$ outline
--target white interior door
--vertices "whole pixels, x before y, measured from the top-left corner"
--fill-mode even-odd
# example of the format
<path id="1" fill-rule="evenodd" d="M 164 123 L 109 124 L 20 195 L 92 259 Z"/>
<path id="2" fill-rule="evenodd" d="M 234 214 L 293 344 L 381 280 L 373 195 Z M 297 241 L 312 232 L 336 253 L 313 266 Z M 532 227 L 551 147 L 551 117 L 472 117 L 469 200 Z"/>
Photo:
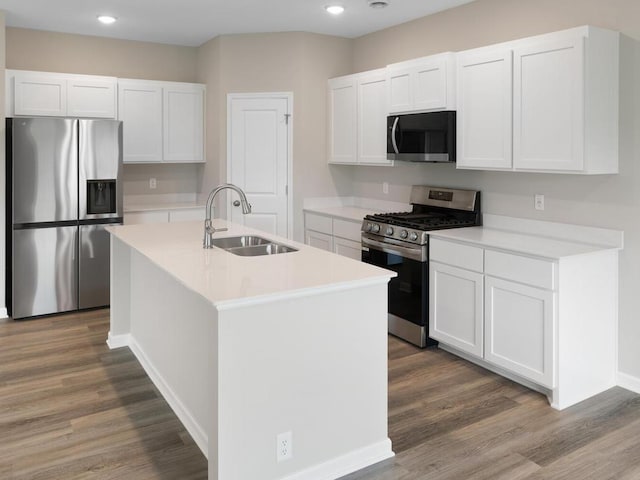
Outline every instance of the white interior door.
<path id="1" fill-rule="evenodd" d="M 289 204 L 288 200 L 290 119 L 291 98 L 288 94 L 238 95 L 229 95 L 228 106 L 228 181 L 243 189 L 252 207 L 252 213 L 244 216 L 236 194 L 227 192 L 227 207 L 228 217 L 233 222 L 285 237 L 289 237 Z"/>

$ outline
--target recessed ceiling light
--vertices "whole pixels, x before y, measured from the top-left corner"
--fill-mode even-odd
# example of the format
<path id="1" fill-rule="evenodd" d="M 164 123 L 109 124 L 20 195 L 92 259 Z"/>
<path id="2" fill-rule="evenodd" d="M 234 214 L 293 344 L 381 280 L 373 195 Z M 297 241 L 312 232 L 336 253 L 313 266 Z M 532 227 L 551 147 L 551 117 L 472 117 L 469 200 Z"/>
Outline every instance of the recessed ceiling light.
<path id="1" fill-rule="evenodd" d="M 116 22 L 117 18 L 112 16 L 106 15 L 99 15 L 97 18 L 99 22 L 100 22 L 107 25 L 112 24 L 115 22 Z"/>
<path id="2" fill-rule="evenodd" d="M 343 6 L 339 5 L 330 5 L 325 7 L 326 11 L 334 15 L 338 15 L 344 12 L 345 8 Z"/>
<path id="3" fill-rule="evenodd" d="M 389 4 L 389 2 L 384 0 L 368 0 L 368 5 L 372 8 L 378 9 L 387 7 Z"/>

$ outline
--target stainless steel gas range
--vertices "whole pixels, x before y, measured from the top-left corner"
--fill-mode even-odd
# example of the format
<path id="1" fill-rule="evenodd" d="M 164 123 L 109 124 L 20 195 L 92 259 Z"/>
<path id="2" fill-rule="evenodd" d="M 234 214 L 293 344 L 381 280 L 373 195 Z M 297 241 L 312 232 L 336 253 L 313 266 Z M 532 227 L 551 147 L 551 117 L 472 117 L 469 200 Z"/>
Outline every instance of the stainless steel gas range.
<path id="1" fill-rule="evenodd" d="M 480 225 L 481 220 L 479 191 L 422 186 L 413 186 L 410 194 L 411 211 L 368 215 L 364 218 L 362 226 L 362 261 L 395 271 L 398 275 L 389 282 L 388 308 L 389 312 L 389 332 L 420 347 L 438 344 L 428 337 L 429 316 L 429 231 Z"/>

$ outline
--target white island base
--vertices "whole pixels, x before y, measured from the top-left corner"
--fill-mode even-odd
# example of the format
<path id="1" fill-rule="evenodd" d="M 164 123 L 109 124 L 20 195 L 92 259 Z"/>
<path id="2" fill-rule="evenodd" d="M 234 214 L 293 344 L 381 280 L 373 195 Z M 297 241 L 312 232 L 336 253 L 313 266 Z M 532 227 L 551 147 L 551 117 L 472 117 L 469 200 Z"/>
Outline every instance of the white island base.
<path id="1" fill-rule="evenodd" d="M 111 348 L 128 346 L 209 460 L 209 480 L 333 479 L 393 456 L 387 433 L 387 282 L 392 273 L 286 240 L 301 251 L 267 257 L 239 257 L 218 249 L 204 251 L 200 245 L 200 222 L 177 224 L 124 226 L 112 228 L 111 322 L 108 343 Z M 291 458 L 278 462 L 277 436 L 291 431 Z M 304 268 L 318 268 L 312 279 L 300 280 Z M 224 236 L 247 232 L 232 227 Z M 287 283 L 303 282 L 303 289 Z M 263 281 L 271 275 L 271 285 Z"/>

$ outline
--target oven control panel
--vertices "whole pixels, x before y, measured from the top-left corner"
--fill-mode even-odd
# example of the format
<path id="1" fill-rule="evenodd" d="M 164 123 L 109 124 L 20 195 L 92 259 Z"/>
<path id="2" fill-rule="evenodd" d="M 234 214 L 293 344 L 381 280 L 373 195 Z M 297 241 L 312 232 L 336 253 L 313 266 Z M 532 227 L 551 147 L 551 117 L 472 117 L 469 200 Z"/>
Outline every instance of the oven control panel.
<path id="1" fill-rule="evenodd" d="M 412 229 L 394 225 L 390 225 L 365 219 L 362 226 L 362 232 L 381 236 L 382 237 L 394 239 L 418 245 L 425 245 L 428 241 L 428 236 L 427 232 Z"/>

